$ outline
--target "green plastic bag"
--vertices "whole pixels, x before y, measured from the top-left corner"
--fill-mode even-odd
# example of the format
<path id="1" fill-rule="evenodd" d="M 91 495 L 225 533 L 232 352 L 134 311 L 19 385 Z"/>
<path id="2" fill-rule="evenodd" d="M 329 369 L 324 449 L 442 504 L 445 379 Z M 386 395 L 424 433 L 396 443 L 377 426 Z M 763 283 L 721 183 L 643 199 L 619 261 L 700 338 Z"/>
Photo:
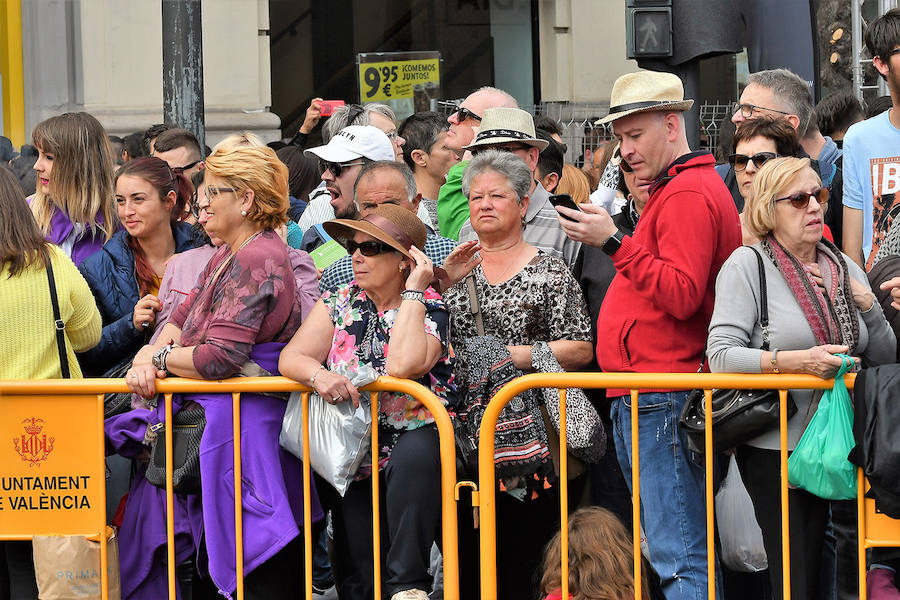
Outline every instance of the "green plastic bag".
<path id="1" fill-rule="evenodd" d="M 853 358 L 839 353 L 843 363 L 834 380 L 833 388 L 824 392 L 816 411 L 793 452 L 788 459 L 788 482 L 823 499 L 836 500 L 850 500 L 856 498 L 857 490 L 856 467 L 846 458 L 855 444 L 853 433 L 853 412 L 849 394 L 842 376 L 853 367 Z"/>

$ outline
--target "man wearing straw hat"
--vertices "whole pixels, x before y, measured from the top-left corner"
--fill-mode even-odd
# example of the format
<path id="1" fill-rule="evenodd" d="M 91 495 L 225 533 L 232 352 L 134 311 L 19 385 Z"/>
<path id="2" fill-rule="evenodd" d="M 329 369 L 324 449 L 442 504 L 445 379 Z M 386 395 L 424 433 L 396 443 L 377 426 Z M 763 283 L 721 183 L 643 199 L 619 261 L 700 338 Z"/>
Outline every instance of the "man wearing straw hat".
<path id="1" fill-rule="evenodd" d="M 511 152 L 523 159 L 532 174 L 532 183 L 524 223 L 523 240 L 549 255 L 562 259 L 571 269 L 575 263 L 581 244 L 568 237 L 558 224 L 557 214 L 549 201 L 550 193 L 535 179 L 540 153 L 547 148 L 549 141 L 537 138 L 532 115 L 523 110 L 515 108 L 493 108 L 485 111 L 479 132 L 472 143 L 464 147 L 474 156 L 489 149 Z M 459 243 L 478 239 L 468 218 L 459 231 Z"/>
<path id="2" fill-rule="evenodd" d="M 611 122 L 620 145 L 621 167 L 645 181 L 654 181 L 634 236 L 623 235 L 604 208 L 584 203 L 581 212 L 560 207 L 560 223 L 571 238 L 603 249 L 612 259 L 617 272 L 601 305 L 597 326 L 597 358 L 602 371 L 620 372 L 671 373 L 696 371 L 704 358 L 707 329 L 712 314 L 715 279 L 723 263 L 741 241 L 738 213 L 727 189 L 714 169 L 715 160 L 708 152 L 691 152 L 686 138 L 683 114 L 694 102 L 684 99 L 682 82 L 673 74 L 642 71 L 621 76 L 614 84 L 609 115 L 597 123 Z M 639 395 L 640 495 L 643 527 L 647 535 L 650 561 L 660 577 L 666 600 L 707 600 L 706 535 L 703 470 L 691 459 L 683 433 L 676 424 L 688 391 L 665 389 L 641 390 Z M 611 410 L 618 461 L 627 481 L 631 482 L 630 390 L 610 388 Z"/>

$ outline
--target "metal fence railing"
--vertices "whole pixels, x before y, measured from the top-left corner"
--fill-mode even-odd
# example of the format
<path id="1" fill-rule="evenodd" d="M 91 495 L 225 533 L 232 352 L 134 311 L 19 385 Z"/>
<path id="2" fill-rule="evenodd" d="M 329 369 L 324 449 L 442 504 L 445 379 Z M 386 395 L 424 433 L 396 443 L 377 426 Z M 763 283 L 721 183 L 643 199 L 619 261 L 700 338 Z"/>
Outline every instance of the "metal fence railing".
<path id="1" fill-rule="evenodd" d="M 434 417 L 439 436 L 441 472 L 443 580 L 445 595 L 448 599 L 459 599 L 459 578 L 457 516 L 454 495 L 457 482 L 454 433 L 450 417 L 438 398 L 428 389 L 416 382 L 388 377 L 383 377 L 361 389 L 372 392 L 393 391 L 405 393 L 422 402 Z M 203 381 L 181 378 L 174 378 L 157 381 L 157 391 L 164 396 L 166 423 L 172 423 L 172 393 L 230 393 L 232 397 L 233 439 L 240 440 L 241 393 L 302 391 L 302 417 L 303 465 L 309 465 L 309 388 L 285 377 L 261 377 L 257 378 L 237 378 L 221 381 Z M 98 443 L 94 449 L 101 474 L 103 457 L 102 425 L 104 393 L 129 391 L 124 379 L 0 381 L 0 423 L 9 416 L 3 404 L 16 396 L 80 397 L 93 403 L 95 427 L 100 433 Z M 168 587 L 168 598 L 176 599 L 176 575 L 174 519 L 172 428 L 166 426 L 166 507 Z M 241 451 L 241 443 L 234 443 L 234 495 L 235 563 L 237 571 L 236 599 L 244 599 Z M 305 599 L 312 600 L 312 534 L 310 468 L 303 468 L 303 526 L 306 584 Z M 63 531 L 63 533 L 98 536 L 101 541 L 101 581 L 102 599 L 107 600 L 108 579 L 104 521 L 106 510 L 103 501 L 91 509 L 98 531 Z M 372 438 L 371 442 L 373 514 L 379 515 L 378 459 L 379 455 L 377 394 L 372 394 Z M 373 516 L 374 596 L 381 599 L 381 569 L 380 518 Z M 32 531 L 18 531 L 14 536 L 8 533 L 0 512 L 0 540 L 31 539 Z M 101 478 L 101 498 L 105 498 L 105 481 Z"/>

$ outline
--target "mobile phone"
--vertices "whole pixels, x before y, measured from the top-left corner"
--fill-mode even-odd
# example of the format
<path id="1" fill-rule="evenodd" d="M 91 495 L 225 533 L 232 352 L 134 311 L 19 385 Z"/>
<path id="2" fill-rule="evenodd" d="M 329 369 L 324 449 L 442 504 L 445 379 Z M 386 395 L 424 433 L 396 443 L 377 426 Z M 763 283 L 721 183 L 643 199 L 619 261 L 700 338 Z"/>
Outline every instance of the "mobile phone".
<path id="1" fill-rule="evenodd" d="M 549 196 L 549 201 L 554 207 L 563 206 L 572 210 L 581 211 L 577 204 L 574 202 L 569 194 L 557 194 Z M 577 220 L 560 213 L 559 213 L 562 217 L 572 221 Z"/>
<path id="2" fill-rule="evenodd" d="M 323 116 L 331 116 L 336 108 L 346 105 L 344 100 L 323 100 L 318 103 L 320 107 L 322 117 Z"/>

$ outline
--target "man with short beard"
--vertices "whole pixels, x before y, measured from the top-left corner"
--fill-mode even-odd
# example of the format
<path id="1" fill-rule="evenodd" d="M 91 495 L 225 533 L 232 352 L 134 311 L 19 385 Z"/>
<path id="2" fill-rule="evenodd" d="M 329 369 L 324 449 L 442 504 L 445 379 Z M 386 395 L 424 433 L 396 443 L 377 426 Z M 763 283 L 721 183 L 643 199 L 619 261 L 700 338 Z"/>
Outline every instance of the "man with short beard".
<path id="1" fill-rule="evenodd" d="M 491 87 L 482 87 L 469 95 L 447 119 L 450 126 L 444 144 L 466 159 L 452 167 L 447 175 L 446 183 L 440 187 L 437 208 L 440 233 L 454 240 L 458 239 L 460 229 L 469 216 L 468 201 L 461 191 L 462 176 L 468 162 L 464 147 L 472 143 L 486 109 L 499 107 L 518 108 L 517 100 L 505 91 Z"/>
<path id="2" fill-rule="evenodd" d="M 319 158 L 322 178 L 331 197 L 331 205 L 334 210 L 336 218 L 353 219 L 357 217 L 357 209 L 354 199 L 353 189 L 356 178 L 362 166 L 372 161 L 385 160 L 391 161 L 395 159 L 394 147 L 387 135 L 375 126 L 347 126 L 333 136 L 328 144 L 304 150 L 305 152 Z M 310 253 L 330 239 L 318 224 L 306 231 L 301 242 L 300 249 Z"/>

